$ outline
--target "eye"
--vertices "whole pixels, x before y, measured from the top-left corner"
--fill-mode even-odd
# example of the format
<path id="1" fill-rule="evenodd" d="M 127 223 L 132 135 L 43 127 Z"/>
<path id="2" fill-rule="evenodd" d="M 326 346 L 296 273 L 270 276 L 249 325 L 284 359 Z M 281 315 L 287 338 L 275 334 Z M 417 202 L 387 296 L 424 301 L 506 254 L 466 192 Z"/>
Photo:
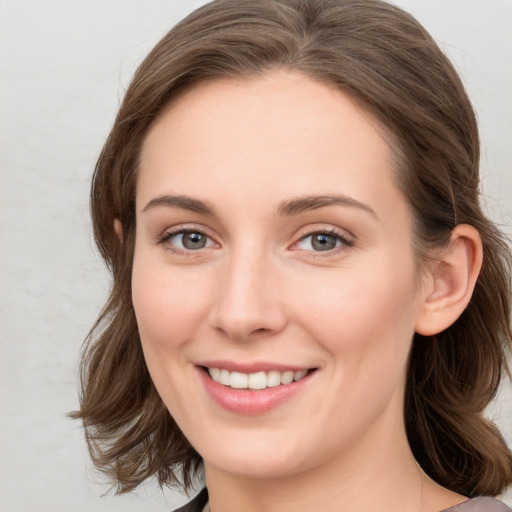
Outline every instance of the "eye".
<path id="1" fill-rule="evenodd" d="M 339 234 L 331 232 L 316 232 L 303 237 L 296 245 L 297 248 L 302 250 L 320 252 L 325 252 L 334 250 L 343 247 L 347 247 L 352 245 L 352 242 Z"/>
<path id="2" fill-rule="evenodd" d="M 214 242 L 203 232 L 196 230 L 182 230 L 166 234 L 161 241 L 163 243 L 167 243 L 176 249 L 183 251 L 193 251 L 213 246 Z"/>

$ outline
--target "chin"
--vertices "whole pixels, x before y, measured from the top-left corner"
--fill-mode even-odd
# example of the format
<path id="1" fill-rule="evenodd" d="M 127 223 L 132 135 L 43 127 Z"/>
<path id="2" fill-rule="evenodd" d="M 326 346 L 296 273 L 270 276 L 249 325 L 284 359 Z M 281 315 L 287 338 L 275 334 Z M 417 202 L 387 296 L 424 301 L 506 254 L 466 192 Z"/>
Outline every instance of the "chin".
<path id="1" fill-rule="evenodd" d="M 261 454 L 252 458 L 246 454 L 241 456 L 223 454 L 219 460 L 214 458 L 204 461 L 206 469 L 210 466 L 215 467 L 219 470 L 246 479 L 278 479 L 287 477 L 301 472 L 304 468 L 296 467 L 296 462 L 292 463 L 284 458 L 268 457 L 262 458 Z"/>
<path id="2" fill-rule="evenodd" d="M 255 440 L 253 436 L 245 436 L 237 442 L 232 435 L 229 446 L 218 441 L 210 441 L 203 451 L 198 451 L 203 457 L 206 468 L 213 467 L 223 472 L 243 478 L 252 479 L 276 479 L 283 478 L 303 472 L 316 463 L 310 458 L 303 457 L 305 452 L 303 443 L 272 439 L 265 439 Z M 229 435 L 224 439 L 230 439 Z M 212 450 L 212 446 L 218 448 Z"/>

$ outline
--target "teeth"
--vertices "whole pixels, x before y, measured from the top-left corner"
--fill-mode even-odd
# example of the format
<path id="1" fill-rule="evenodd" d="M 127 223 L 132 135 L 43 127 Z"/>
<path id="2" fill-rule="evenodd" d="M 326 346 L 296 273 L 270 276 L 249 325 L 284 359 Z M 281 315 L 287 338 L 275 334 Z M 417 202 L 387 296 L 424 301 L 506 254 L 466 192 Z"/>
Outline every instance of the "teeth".
<path id="1" fill-rule="evenodd" d="M 237 372 L 231 372 L 230 385 L 233 388 L 239 389 L 243 389 L 248 387 L 249 376 L 246 374 L 241 373 Z"/>
<path id="2" fill-rule="evenodd" d="M 216 382 L 237 389 L 245 389 L 260 390 L 269 387 L 275 387 L 281 385 L 285 385 L 300 380 L 306 376 L 308 372 L 307 370 L 278 372 L 280 371 L 259 372 L 250 374 L 238 372 L 229 372 L 228 370 L 216 368 L 208 368 L 209 376 Z"/>
<path id="3" fill-rule="evenodd" d="M 293 382 L 294 376 L 294 372 L 292 371 L 286 371 L 282 373 L 281 378 L 281 384 L 285 385 L 286 384 L 291 384 L 289 383 Z"/>
<path id="4" fill-rule="evenodd" d="M 209 371 L 212 378 L 214 380 L 217 382 L 220 382 L 221 370 L 218 368 L 211 368 Z"/>
<path id="5" fill-rule="evenodd" d="M 257 372 L 259 373 L 254 373 L 249 375 L 248 380 L 248 387 L 251 389 L 265 389 L 267 386 L 267 377 L 265 372 Z"/>
<path id="6" fill-rule="evenodd" d="M 277 371 L 271 371 L 266 374 L 267 376 L 267 387 L 275 387 L 280 385 L 281 383 L 281 373 Z"/>
<path id="7" fill-rule="evenodd" d="M 224 385 L 229 386 L 230 386 L 231 382 L 230 373 L 228 370 L 222 369 L 224 370 L 220 370 L 220 374 L 218 382 L 219 382 Z M 214 378 L 213 375 L 212 378 Z"/>
<path id="8" fill-rule="evenodd" d="M 300 371 L 294 372 L 294 381 L 296 381 L 300 380 L 307 375 L 307 370 L 302 370 Z"/>

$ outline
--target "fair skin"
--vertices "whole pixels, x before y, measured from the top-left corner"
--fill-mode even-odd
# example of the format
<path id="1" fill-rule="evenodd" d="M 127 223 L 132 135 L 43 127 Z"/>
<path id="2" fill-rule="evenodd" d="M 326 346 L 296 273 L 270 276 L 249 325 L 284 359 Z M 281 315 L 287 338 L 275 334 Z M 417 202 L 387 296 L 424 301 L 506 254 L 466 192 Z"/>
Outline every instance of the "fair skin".
<path id="1" fill-rule="evenodd" d="M 436 485 L 418 468 L 408 444 L 402 416 L 407 360 L 414 332 L 429 334 L 445 329 L 460 315 L 470 298 L 482 258 L 478 234 L 470 226 L 457 226 L 448 248 L 420 272 L 413 245 L 410 208 L 393 181 L 393 154 L 377 122 L 345 95 L 296 73 L 274 72 L 256 80 L 220 80 L 195 87 L 161 115 L 146 138 L 141 157 L 136 200 L 137 229 L 133 270 L 133 301 L 147 365 L 157 389 L 176 422 L 204 460 L 212 512 L 360 511 L 403 512 L 435 512 L 461 502 L 464 498 Z M 297 379 L 289 384 L 285 372 Z"/>

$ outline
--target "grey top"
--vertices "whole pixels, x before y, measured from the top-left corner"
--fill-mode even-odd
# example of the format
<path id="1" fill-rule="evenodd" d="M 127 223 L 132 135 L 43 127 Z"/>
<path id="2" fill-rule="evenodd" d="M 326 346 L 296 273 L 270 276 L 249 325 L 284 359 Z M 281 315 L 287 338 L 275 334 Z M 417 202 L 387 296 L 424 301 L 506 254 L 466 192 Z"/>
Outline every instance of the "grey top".
<path id="1" fill-rule="evenodd" d="M 460 504 L 439 512 L 512 512 L 512 509 L 500 501 L 489 497 L 475 497 L 467 500 Z M 208 500 L 207 490 L 203 489 L 193 500 L 184 506 L 174 511 L 175 512 L 201 512 Z"/>
<path id="2" fill-rule="evenodd" d="M 487 497 L 476 497 L 478 498 L 469 499 L 460 504 L 440 512 L 509 512 L 512 510 L 501 501 Z"/>

